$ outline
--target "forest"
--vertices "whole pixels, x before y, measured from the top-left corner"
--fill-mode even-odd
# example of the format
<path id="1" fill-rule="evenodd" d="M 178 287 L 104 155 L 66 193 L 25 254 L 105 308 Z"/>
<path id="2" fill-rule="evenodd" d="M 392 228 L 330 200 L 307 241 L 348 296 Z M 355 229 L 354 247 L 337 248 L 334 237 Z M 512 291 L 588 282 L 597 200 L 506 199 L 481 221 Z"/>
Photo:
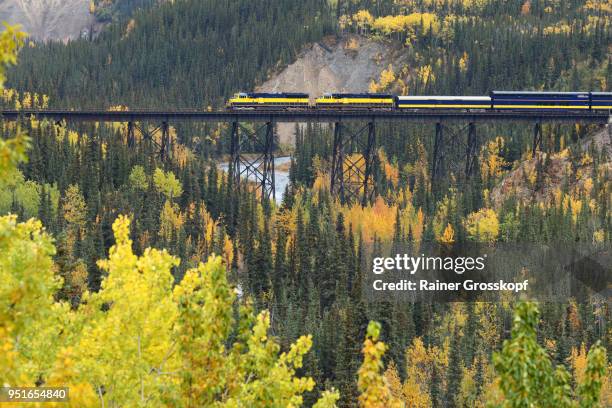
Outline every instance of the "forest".
<path id="1" fill-rule="evenodd" d="M 263 200 L 249 183 L 238 184 L 218 167 L 230 151 L 226 125 L 171 124 L 172 160 L 161 160 L 152 143 L 138 133 L 136 146 L 128 146 L 125 123 L 66 124 L 24 118 L 17 123 L 3 121 L 0 142 L 0 353 L 0 382 L 11 385 L 70 386 L 70 406 L 449 407 L 591 407 L 612 405 L 610 299 L 558 302 L 372 302 L 361 293 L 368 271 L 364 260 L 387 245 L 417 249 L 430 243 L 487 243 L 589 244 L 609 250 L 612 233 L 611 155 L 604 131 L 595 125 L 544 125 L 541 151 L 532 151 L 531 128 L 517 125 L 482 125 L 474 176 L 464 177 L 462 158 L 450 155 L 439 178 L 432 178 L 433 128 L 408 124 L 381 124 L 374 176 L 375 198 L 367 205 L 336 200 L 329 188 L 333 132 L 324 125 L 296 126 L 289 185 L 280 204 Z M 393 45 L 404 57 L 400 66 L 389 65 L 370 85 L 370 91 L 404 94 L 483 94 L 494 89 L 610 91 L 611 8 L 608 2 L 575 0 L 503 1 L 364 0 L 250 1 L 178 0 L 127 11 L 99 1 L 112 10 L 111 22 L 98 37 L 63 43 L 34 43 L 10 27 L 0 35 L 0 61 L 5 79 L 0 105 L 7 108 L 219 109 L 233 92 L 253 88 L 293 61 L 305 45 L 329 37 L 359 36 Z"/>

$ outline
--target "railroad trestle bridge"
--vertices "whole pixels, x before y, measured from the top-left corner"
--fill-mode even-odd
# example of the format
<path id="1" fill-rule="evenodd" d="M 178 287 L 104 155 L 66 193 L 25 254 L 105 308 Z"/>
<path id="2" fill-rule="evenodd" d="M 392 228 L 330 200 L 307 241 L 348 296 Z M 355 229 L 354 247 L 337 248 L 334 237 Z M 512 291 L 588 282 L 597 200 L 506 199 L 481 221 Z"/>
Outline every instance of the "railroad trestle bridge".
<path id="1" fill-rule="evenodd" d="M 230 124 L 230 176 L 238 183 L 249 177 L 254 180 L 261 191 L 261 197 L 266 200 L 275 197 L 274 179 L 275 123 L 327 123 L 333 126 L 333 152 L 330 176 L 331 192 L 343 202 L 354 200 L 366 206 L 375 195 L 373 174 L 376 157 L 377 136 L 376 125 L 385 122 L 407 122 L 433 124 L 433 154 L 431 162 L 431 172 L 432 182 L 443 176 L 443 164 L 450 145 L 462 146 L 465 165 L 462 170 L 467 180 L 473 173 L 481 142 L 477 130 L 477 123 L 505 123 L 520 122 L 530 124 L 533 130 L 533 155 L 542 145 L 542 123 L 571 123 L 611 124 L 610 112 L 578 111 L 392 111 L 345 110 L 261 111 L 164 111 L 28 110 L 1 110 L 0 114 L 3 121 L 16 121 L 22 118 L 35 117 L 40 120 L 45 119 L 60 123 L 83 122 L 104 122 L 127 123 L 127 143 L 131 148 L 136 142 L 135 132 L 139 131 L 145 140 L 155 142 L 161 160 L 166 160 L 171 156 L 172 148 L 169 130 L 170 124 L 186 121 L 197 122 L 222 122 Z M 244 151 L 247 145 L 256 147 L 258 154 L 254 156 Z M 254 123 L 255 127 L 251 130 L 245 123 Z M 152 128 L 139 124 L 154 123 Z M 159 141 L 155 141 L 154 135 L 159 133 Z M 612 125 L 609 129 L 612 138 Z"/>

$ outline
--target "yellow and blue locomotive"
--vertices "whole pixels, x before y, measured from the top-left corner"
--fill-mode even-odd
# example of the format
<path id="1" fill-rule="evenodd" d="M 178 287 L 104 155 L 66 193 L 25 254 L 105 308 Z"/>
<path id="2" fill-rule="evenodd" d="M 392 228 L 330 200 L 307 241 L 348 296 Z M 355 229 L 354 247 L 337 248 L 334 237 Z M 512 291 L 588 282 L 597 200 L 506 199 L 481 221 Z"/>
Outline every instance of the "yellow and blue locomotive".
<path id="1" fill-rule="evenodd" d="M 227 109 L 275 109 L 279 110 L 297 108 L 309 108 L 309 98 L 308 94 L 302 93 L 248 93 L 242 92 L 234 95 L 227 103 Z"/>
<path id="2" fill-rule="evenodd" d="M 326 93 L 321 97 L 316 99 L 315 106 L 318 109 L 347 109 L 351 110 L 358 109 L 366 109 L 370 110 L 375 109 L 388 109 L 390 110 L 395 108 L 395 99 L 393 95 L 386 94 L 366 93 Z"/>

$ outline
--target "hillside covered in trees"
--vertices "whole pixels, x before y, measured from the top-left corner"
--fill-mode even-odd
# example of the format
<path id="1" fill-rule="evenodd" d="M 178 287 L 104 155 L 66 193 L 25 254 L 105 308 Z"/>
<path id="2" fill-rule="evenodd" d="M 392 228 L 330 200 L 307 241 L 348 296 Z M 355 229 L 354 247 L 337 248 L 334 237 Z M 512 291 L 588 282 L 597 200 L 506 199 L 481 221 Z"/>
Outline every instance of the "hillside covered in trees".
<path id="1" fill-rule="evenodd" d="M 21 56 L 21 63 L 10 76 L 10 85 L 18 89 L 48 94 L 57 106 L 103 107 L 122 105 L 142 107 L 199 108 L 222 105 L 227 96 L 240 89 L 250 89 L 279 66 L 289 62 L 305 43 L 318 40 L 323 35 L 333 32 L 334 23 L 324 0 L 248 2 L 182 1 L 164 2 L 150 11 L 137 11 L 133 18 L 112 25 L 93 42 L 83 39 L 67 44 L 48 44 L 25 49 Z M 83 98 L 85 94 L 97 94 L 96 98 Z"/>
<path id="2" fill-rule="evenodd" d="M 99 38 L 92 42 L 82 39 L 67 45 L 51 44 L 24 49 L 20 64 L 9 75 L 9 84 L 19 90 L 49 94 L 56 105 L 107 107 L 113 105 L 148 107 L 167 106 L 197 108 L 221 105 L 233 91 L 250 89 L 295 57 L 305 43 L 320 40 L 324 35 L 354 32 L 384 41 L 392 41 L 404 49 L 407 60 L 404 66 L 392 66 L 389 73 L 372 88 L 414 94 L 482 94 L 494 89 L 607 89 L 611 73 L 608 56 L 610 39 L 609 15 L 611 11 L 608 3 L 595 1 L 461 1 L 451 2 L 386 0 L 330 1 L 313 0 L 298 2 L 275 1 L 254 3 L 198 1 L 166 2 L 150 11 L 139 12 L 132 18 L 113 25 Z M 94 91 L 97 98 L 88 97 Z"/>
<path id="3" fill-rule="evenodd" d="M 2 122 L 0 205 L 0 217 L 0 348 L 10 351 L 0 356 L 0 382 L 70 384 L 75 406 L 190 406 L 443 407 L 611 406 L 612 400 L 610 369 L 611 335 L 609 302 L 497 303 L 416 303 L 372 302 L 363 296 L 364 260 L 387 244 L 417 250 L 428 243 L 590 243 L 608 249 L 612 238 L 610 153 L 582 142 L 598 129 L 594 126 L 545 125 L 542 152 L 532 152 L 530 127 L 485 124 L 477 130 L 482 140 L 473 177 L 466 179 L 450 159 L 442 178 L 432 181 L 432 128 L 413 125 L 380 125 L 375 176 L 376 198 L 367 206 L 339 202 L 328 191 L 333 132 L 321 124 L 297 127 L 290 182 L 281 205 L 263 201 L 249 185 L 236 186 L 217 166 L 229 149 L 225 126 L 172 125 L 173 159 L 161 162 L 152 145 L 138 134 L 135 148 L 127 145 L 125 124 L 68 125 L 25 119 L 18 124 Z M 295 59 L 304 45 L 330 35 L 384 42 L 405 56 L 402 65 L 390 65 L 370 85 L 370 90 L 411 94 L 483 94 L 493 89 L 610 90 L 610 4 L 596 1 L 317 1 L 183 1 L 167 2 L 115 22 L 99 37 L 62 44 L 33 44 L 22 49 L 18 64 L 9 69 L 1 104 L 12 107 L 195 108 L 220 107 L 231 92 L 256 86 Z M 557 162 L 569 183 L 559 183 L 546 200 L 534 200 L 505 191 L 502 199 L 490 197 L 505 179 L 521 168 L 522 186 L 541 190 Z M 0 43 L 9 56 L 12 51 L 10 30 Z"/>

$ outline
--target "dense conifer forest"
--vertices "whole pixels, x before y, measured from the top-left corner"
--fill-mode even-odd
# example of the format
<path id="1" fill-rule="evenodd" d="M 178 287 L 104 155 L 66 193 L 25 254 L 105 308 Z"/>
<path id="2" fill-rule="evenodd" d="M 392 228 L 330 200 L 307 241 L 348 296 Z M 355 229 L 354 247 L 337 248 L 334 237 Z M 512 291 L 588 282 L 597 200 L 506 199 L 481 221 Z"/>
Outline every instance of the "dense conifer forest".
<path id="1" fill-rule="evenodd" d="M 388 124 L 378 126 L 374 199 L 368 206 L 337 201 L 329 191 L 333 133 L 324 125 L 296 126 L 289 185 L 280 204 L 261 200 L 253 186 L 236 183 L 218 168 L 230 149 L 226 126 L 171 124 L 172 160 L 161 161 L 152 142 L 138 134 L 135 148 L 126 142 L 127 124 L 69 124 L 25 119 L 16 124 L 3 121 L 0 151 L 0 347 L 0 383 L 71 385 L 72 406 L 145 406 L 486 407 L 612 406 L 610 309 L 607 301 L 423 303 L 371 302 L 362 295 L 366 259 L 387 244 L 416 250 L 427 243 L 589 243 L 609 248 L 612 232 L 611 153 L 586 142 L 602 130 L 598 126 L 545 125 L 542 151 L 532 152 L 532 128 L 520 125 L 482 125 L 478 130 L 481 140 L 474 176 L 465 178 L 461 158 L 450 156 L 441 178 L 432 180 L 433 129 L 427 126 Z M 9 29 L 0 39 L 1 61 L 8 66 L 1 104 L 6 107 L 218 109 L 233 92 L 253 88 L 294 60 L 306 44 L 332 36 L 348 38 L 358 35 L 391 44 L 404 58 L 372 81 L 370 91 L 403 94 L 479 95 L 495 89 L 610 91 L 612 34 L 609 2 L 572 0 L 541 1 L 266 0 L 250 1 L 176 0 L 126 13 L 110 6 L 113 21 L 99 37 L 63 43 L 25 43 L 13 66 L 15 33 Z M 514 180 L 510 192 L 499 188 L 505 180 Z"/>

